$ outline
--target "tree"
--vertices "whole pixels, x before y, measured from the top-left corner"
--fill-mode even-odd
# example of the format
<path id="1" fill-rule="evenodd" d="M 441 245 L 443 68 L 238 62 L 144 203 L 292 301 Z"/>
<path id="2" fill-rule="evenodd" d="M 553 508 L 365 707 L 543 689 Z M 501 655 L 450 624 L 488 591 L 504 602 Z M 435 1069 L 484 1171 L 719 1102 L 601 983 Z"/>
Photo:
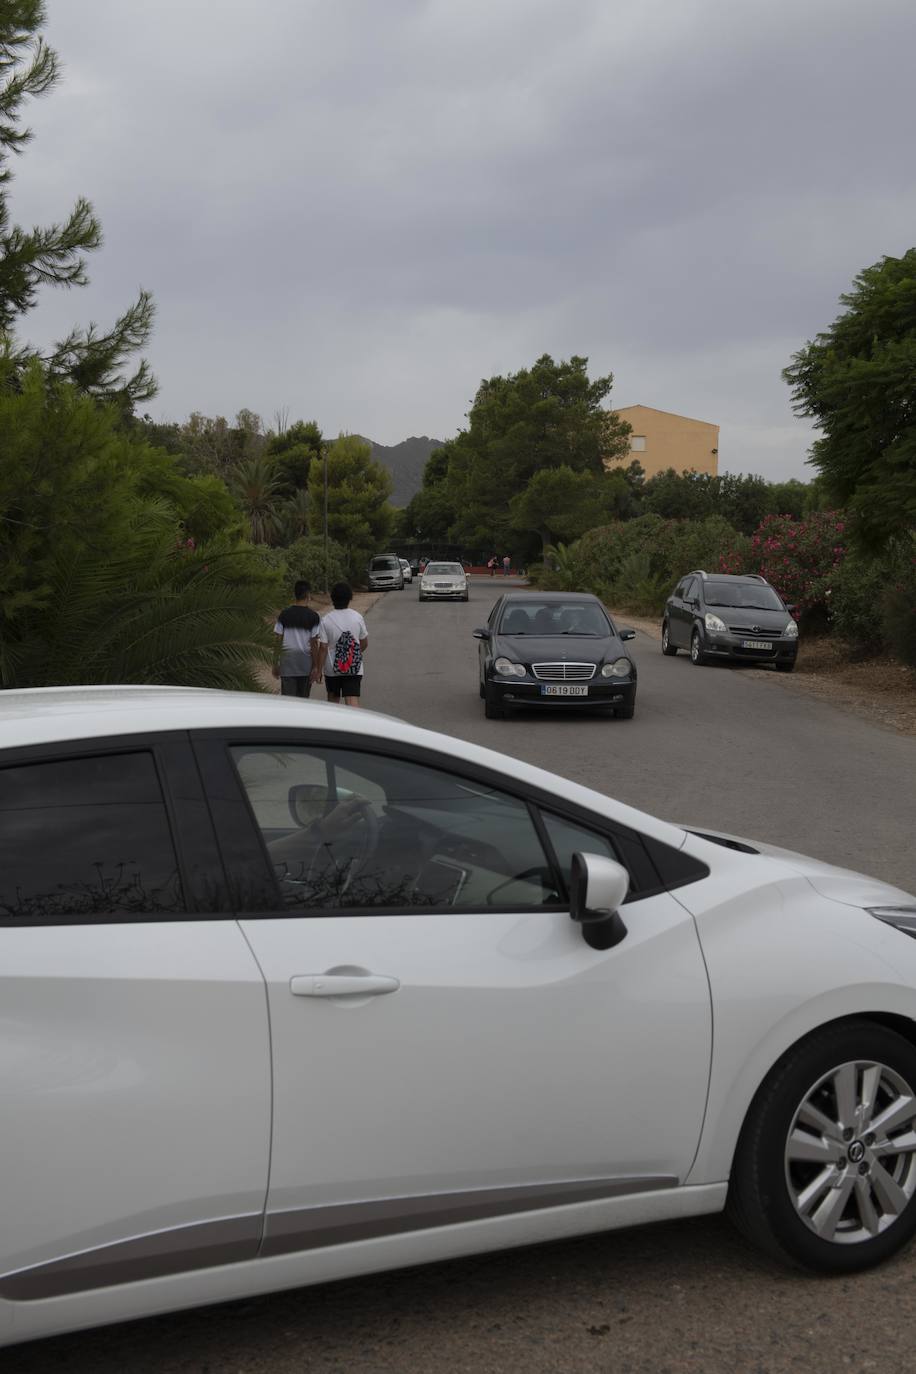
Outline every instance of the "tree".
<path id="1" fill-rule="evenodd" d="M 280 495 L 289 500 L 298 492 L 307 491 L 312 462 L 321 456 L 324 446 L 323 434 L 315 421 L 306 422 L 298 421 L 268 438 L 265 452 L 273 459 Z"/>
<path id="2" fill-rule="evenodd" d="M 575 472 L 603 473 L 606 460 L 619 460 L 628 454 L 629 425 L 603 406 L 613 386 L 611 375 L 589 380 L 586 358 L 576 356 L 558 363 L 545 354 L 532 367 L 506 377 L 494 377 L 481 383 L 468 417 L 469 425 L 450 445 L 447 483 L 456 513 L 456 533 L 480 543 L 504 543 L 512 531 L 508 504 L 541 469 L 566 467 Z"/>
<path id="3" fill-rule="evenodd" d="M 809 461 L 824 475 L 834 501 L 849 508 L 855 533 L 865 544 L 879 549 L 916 528 L 916 247 L 899 258 L 886 257 L 859 273 L 850 292 L 840 298 L 845 310 L 830 327 L 796 353 L 783 375 L 792 389 L 794 413 L 814 420 L 823 436 L 813 444 Z"/>
<path id="4" fill-rule="evenodd" d="M 58 58 L 38 33 L 46 19 L 44 0 L 0 0 L 0 346 L 19 374 L 38 355 L 32 347 L 16 345 L 14 325 L 35 306 L 40 285 L 79 286 L 87 283 L 86 255 L 102 245 L 101 226 L 88 201 L 80 197 L 67 217 L 59 224 L 25 230 L 11 222 L 7 191 L 12 178 L 10 157 L 21 152 L 32 138 L 31 131 L 19 123 L 25 99 L 46 95 L 59 78 Z M 53 380 L 68 379 L 89 394 L 116 401 L 123 411 L 154 395 L 157 387 L 145 360 L 130 375 L 124 372 L 125 361 L 146 343 L 152 328 L 154 309 L 150 294 L 142 290 L 136 302 L 105 332 L 92 323 L 87 329 L 75 329 L 41 358 Z"/>
<path id="5" fill-rule="evenodd" d="M 370 445 L 353 435 L 341 435 L 327 450 L 328 508 L 328 530 L 330 537 L 345 549 L 349 574 L 354 580 L 362 576 L 370 556 L 382 549 L 390 531 L 393 511 L 389 501 L 392 485 L 390 475 L 381 465 L 372 461 Z M 309 529 L 314 536 L 324 533 L 324 465 L 315 463 L 309 485 Z"/>
<path id="6" fill-rule="evenodd" d="M 254 544 L 269 543 L 276 532 L 280 515 L 279 486 L 271 460 L 265 457 L 245 459 L 235 466 L 230 475 L 230 486 L 238 501 L 246 521 L 250 539 Z"/>
<path id="7" fill-rule="evenodd" d="M 151 448 L 121 426 L 118 408 L 79 394 L 73 386 L 50 381 L 44 368 L 34 360 L 11 386 L 9 361 L 0 366 L 0 525 L 0 685 L 7 688 L 90 682 L 172 682 L 206 686 L 255 687 L 257 662 L 270 661 L 264 622 L 277 594 L 275 580 L 259 569 L 251 551 L 229 531 L 220 531 L 194 547 L 185 522 L 199 488 L 181 475 L 170 456 Z M 215 509 L 208 504 L 205 518 L 213 523 Z"/>
<path id="8" fill-rule="evenodd" d="M 588 472 L 577 472 L 566 466 L 555 468 L 545 468 L 534 474 L 525 489 L 512 498 L 509 505 L 510 519 L 519 531 L 535 531 L 541 540 L 542 554 L 546 554 L 548 545 L 577 538 L 589 528 L 605 523 L 619 513 L 617 507 L 621 503 L 628 508 L 631 497 L 624 474 L 619 471 L 598 475 Z"/>

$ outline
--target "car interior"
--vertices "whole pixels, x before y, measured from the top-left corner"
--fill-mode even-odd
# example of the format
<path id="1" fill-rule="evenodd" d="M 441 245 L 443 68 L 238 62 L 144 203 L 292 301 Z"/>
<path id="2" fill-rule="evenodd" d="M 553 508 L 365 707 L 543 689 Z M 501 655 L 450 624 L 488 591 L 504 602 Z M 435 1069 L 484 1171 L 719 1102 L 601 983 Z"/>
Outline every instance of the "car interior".
<path id="1" fill-rule="evenodd" d="M 558 603 L 535 605 L 531 607 L 511 606 L 504 615 L 499 633 L 506 635 L 529 635 L 541 637 L 565 635 L 608 638 L 612 632 L 609 624 L 598 606 L 586 603 Z"/>
<path id="2" fill-rule="evenodd" d="M 347 751 L 291 749 L 268 751 L 260 747 L 234 750 L 236 766 L 260 828 L 284 906 L 318 909 L 330 907 L 539 907 L 558 903 L 562 898 L 525 804 L 477 783 L 434 769 L 380 755 L 357 755 Z"/>

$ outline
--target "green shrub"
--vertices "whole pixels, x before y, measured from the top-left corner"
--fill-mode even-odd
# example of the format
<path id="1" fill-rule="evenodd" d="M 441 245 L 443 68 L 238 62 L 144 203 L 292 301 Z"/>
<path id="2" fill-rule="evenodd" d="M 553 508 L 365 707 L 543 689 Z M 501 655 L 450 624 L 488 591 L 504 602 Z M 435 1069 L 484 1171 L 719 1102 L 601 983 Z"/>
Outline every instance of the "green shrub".
<path id="1" fill-rule="evenodd" d="M 315 591 L 326 590 L 325 544 L 322 536 L 305 536 L 286 547 L 255 546 L 261 565 L 275 575 L 278 601 L 290 597 L 294 583 L 299 580 L 307 580 Z M 328 540 L 327 580 L 328 587 L 341 580 L 346 580 L 346 560 L 344 550 L 334 540 Z"/>
<path id="2" fill-rule="evenodd" d="M 886 559 L 870 559 L 859 554 L 853 554 L 843 559 L 832 575 L 826 594 L 828 600 L 830 629 L 840 638 L 847 642 L 856 655 L 879 653 L 884 646 L 884 632 L 882 620 L 882 609 L 890 572 Z"/>
<path id="3" fill-rule="evenodd" d="M 670 589 L 670 577 L 653 571 L 651 555 L 645 551 L 634 550 L 620 564 L 615 582 L 605 589 L 603 598 L 616 608 L 633 614 L 653 617 L 661 614 Z"/>
<path id="4" fill-rule="evenodd" d="M 894 549 L 891 555 L 891 579 L 884 592 L 881 601 L 881 619 L 884 642 L 893 654 L 906 664 L 916 667 L 916 536 L 911 536 L 910 540 Z"/>

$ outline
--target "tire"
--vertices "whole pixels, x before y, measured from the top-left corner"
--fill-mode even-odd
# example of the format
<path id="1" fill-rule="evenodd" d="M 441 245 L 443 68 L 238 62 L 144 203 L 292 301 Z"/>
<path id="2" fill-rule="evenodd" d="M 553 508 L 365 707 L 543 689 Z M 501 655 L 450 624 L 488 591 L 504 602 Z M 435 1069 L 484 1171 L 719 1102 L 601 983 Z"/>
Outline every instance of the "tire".
<path id="1" fill-rule="evenodd" d="M 469 600 L 469 596 L 466 592 L 462 598 L 463 602 L 468 602 Z"/>
<path id="2" fill-rule="evenodd" d="M 479 695 L 481 699 L 485 699 L 485 688 L 482 680 L 479 684 Z"/>
<path id="3" fill-rule="evenodd" d="M 776 667 L 778 672 L 789 673 L 794 672 L 795 665 L 795 661 L 794 660 L 787 662 L 777 662 Z"/>
<path id="4" fill-rule="evenodd" d="M 665 656 L 677 656 L 678 648 L 669 642 L 669 628 L 667 620 L 664 620 L 662 628 L 662 651 Z"/>
<path id="5" fill-rule="evenodd" d="M 704 666 L 708 661 L 707 656 L 703 650 L 699 630 L 695 628 L 692 632 L 690 653 L 691 661 L 695 666 Z"/>
<path id="6" fill-rule="evenodd" d="M 484 693 L 484 713 L 486 719 L 503 719 L 505 714 L 503 706 L 497 702 L 495 693 L 490 690 L 485 688 Z"/>
<path id="7" fill-rule="evenodd" d="M 727 1203 L 728 1215 L 750 1240 L 779 1259 L 820 1273 L 847 1273 L 871 1267 L 898 1251 L 916 1233 L 916 1148 L 901 1148 L 913 1134 L 916 1102 L 908 1109 L 901 1099 L 916 1095 L 916 1047 L 894 1031 L 862 1019 L 826 1026 L 793 1048 L 778 1062 L 758 1092 L 745 1121 L 737 1149 Z M 868 1130 L 898 1102 L 904 1113 L 888 1132 Z"/>
<path id="8" fill-rule="evenodd" d="M 614 716 L 618 719 L 628 720 L 633 718 L 635 714 L 635 702 L 628 704 L 630 705 L 615 708 L 613 712 Z"/>
<path id="9" fill-rule="evenodd" d="M 418 602 L 422 602 L 426 599 L 421 592 L 418 595 Z"/>

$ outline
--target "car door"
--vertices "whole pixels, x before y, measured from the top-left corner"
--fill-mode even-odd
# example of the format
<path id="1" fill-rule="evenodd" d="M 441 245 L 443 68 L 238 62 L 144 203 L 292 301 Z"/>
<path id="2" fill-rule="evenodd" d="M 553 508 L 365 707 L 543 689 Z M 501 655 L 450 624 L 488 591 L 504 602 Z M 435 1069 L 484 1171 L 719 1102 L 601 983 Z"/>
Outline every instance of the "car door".
<path id="1" fill-rule="evenodd" d="M 82 1293 L 86 1290 L 255 1256 L 259 1242 L 268 1168 L 270 1113 L 269 1035 L 262 976 L 226 901 L 225 881 L 201 784 L 186 736 L 180 734 L 89 742 L 8 753 L 0 761 L 0 1323 L 6 1304 Z"/>
<path id="2" fill-rule="evenodd" d="M 382 748 L 321 745 L 290 737 L 199 745 L 230 865 L 253 865 L 261 877 L 239 877 L 239 890 L 272 895 L 273 908 L 240 914 L 242 926 L 267 980 L 274 1054 L 274 1134 L 264 1254 L 296 1250 L 523 1210 L 671 1186 L 685 1177 L 697 1147 L 708 1079 L 711 1029 L 708 986 L 692 920 L 668 892 L 645 888 L 625 909 L 629 934 L 618 947 L 602 952 L 590 948 L 570 920 L 557 851 L 612 844 L 559 815 L 545 823 L 526 798 L 442 759 L 400 758 Z M 251 813 L 259 834 L 246 840 Z"/>
<path id="3" fill-rule="evenodd" d="M 692 616 L 690 602 L 697 579 L 692 576 L 684 577 L 675 590 L 669 609 L 669 641 L 680 647 L 689 647 Z"/>

